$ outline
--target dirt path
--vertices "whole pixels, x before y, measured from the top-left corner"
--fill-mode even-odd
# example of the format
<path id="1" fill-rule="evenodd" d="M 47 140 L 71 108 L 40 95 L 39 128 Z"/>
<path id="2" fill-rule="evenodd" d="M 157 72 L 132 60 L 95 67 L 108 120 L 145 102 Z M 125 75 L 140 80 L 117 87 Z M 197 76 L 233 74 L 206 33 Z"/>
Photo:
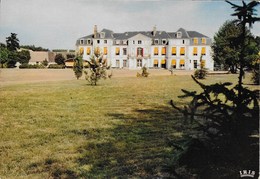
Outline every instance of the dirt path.
<path id="1" fill-rule="evenodd" d="M 0 86 L 2 86 L 12 84 L 19 84 L 28 83 L 41 82 L 56 81 L 60 81 L 71 80 L 75 79 L 74 73 L 73 73 L 72 69 L 0 69 Z M 112 69 L 113 78 L 122 77 L 136 77 L 137 72 L 141 73 L 141 70 L 116 69 Z M 169 70 L 159 69 L 149 69 L 150 76 L 164 76 L 171 75 L 170 71 Z M 173 75 L 189 75 L 193 74 L 193 71 L 192 71 L 177 70 L 173 72 Z"/>

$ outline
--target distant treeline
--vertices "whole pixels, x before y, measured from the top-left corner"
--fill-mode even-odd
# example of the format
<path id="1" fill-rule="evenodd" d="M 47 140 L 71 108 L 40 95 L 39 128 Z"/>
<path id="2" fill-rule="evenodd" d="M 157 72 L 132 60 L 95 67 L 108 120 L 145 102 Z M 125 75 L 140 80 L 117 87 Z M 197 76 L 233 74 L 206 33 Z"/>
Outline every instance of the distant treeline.
<path id="1" fill-rule="evenodd" d="M 33 45 L 20 45 L 20 48 L 28 49 L 34 51 L 48 51 L 50 50 L 42 47 L 37 47 Z"/>

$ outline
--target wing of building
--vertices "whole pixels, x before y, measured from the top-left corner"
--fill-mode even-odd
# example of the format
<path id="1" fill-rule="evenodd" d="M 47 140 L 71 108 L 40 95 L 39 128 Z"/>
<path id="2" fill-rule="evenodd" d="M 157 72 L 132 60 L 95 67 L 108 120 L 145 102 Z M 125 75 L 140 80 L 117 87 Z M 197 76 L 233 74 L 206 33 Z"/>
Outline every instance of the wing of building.
<path id="1" fill-rule="evenodd" d="M 94 27 L 94 33 L 84 37 L 79 38 L 76 42 L 76 51 L 83 55 L 83 59 L 88 60 L 93 53 L 95 48 L 99 48 L 110 65 L 115 68 L 122 68 L 137 69 L 145 66 L 149 68 L 155 68 L 180 69 L 191 70 L 199 68 L 201 64 L 206 68 L 213 70 L 214 63 L 211 56 L 211 39 L 208 37 L 196 31 L 186 31 L 185 29 L 181 28 L 175 32 L 157 31 L 155 26 L 152 31 L 139 31 L 133 32 L 115 33 L 109 29 L 104 29 L 98 32 L 96 24 Z"/>

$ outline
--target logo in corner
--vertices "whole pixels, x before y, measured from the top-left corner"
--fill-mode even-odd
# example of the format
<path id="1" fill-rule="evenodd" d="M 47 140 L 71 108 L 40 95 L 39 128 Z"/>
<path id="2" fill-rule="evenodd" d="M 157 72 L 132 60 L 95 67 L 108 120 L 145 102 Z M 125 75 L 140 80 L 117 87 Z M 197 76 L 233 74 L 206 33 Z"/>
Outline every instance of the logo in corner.
<path id="1" fill-rule="evenodd" d="M 239 171 L 240 176 L 241 178 L 245 177 L 249 177 L 254 178 L 255 174 L 255 171 L 251 170 L 241 170 L 243 171 Z"/>

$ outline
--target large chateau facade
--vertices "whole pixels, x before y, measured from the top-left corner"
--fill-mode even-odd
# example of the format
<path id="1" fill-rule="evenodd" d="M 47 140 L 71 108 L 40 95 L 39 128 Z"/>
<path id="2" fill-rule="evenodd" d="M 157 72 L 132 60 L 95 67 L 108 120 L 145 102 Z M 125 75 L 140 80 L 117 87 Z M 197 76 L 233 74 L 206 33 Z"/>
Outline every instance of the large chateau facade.
<path id="1" fill-rule="evenodd" d="M 180 69 L 191 70 L 200 68 L 200 64 L 209 70 L 213 70 L 214 63 L 211 57 L 211 39 L 208 37 L 196 31 L 186 31 L 185 29 L 181 28 L 175 32 L 157 31 L 155 26 L 152 31 L 144 31 L 132 32 L 116 33 L 107 29 L 103 29 L 99 33 L 95 24 L 93 34 L 79 38 L 76 42 L 76 51 L 83 55 L 83 60 L 88 60 L 90 56 L 94 53 L 94 49 L 97 48 L 102 52 L 109 65 L 114 68 L 122 68 L 137 69 L 145 66 L 149 68 L 155 68 Z"/>

